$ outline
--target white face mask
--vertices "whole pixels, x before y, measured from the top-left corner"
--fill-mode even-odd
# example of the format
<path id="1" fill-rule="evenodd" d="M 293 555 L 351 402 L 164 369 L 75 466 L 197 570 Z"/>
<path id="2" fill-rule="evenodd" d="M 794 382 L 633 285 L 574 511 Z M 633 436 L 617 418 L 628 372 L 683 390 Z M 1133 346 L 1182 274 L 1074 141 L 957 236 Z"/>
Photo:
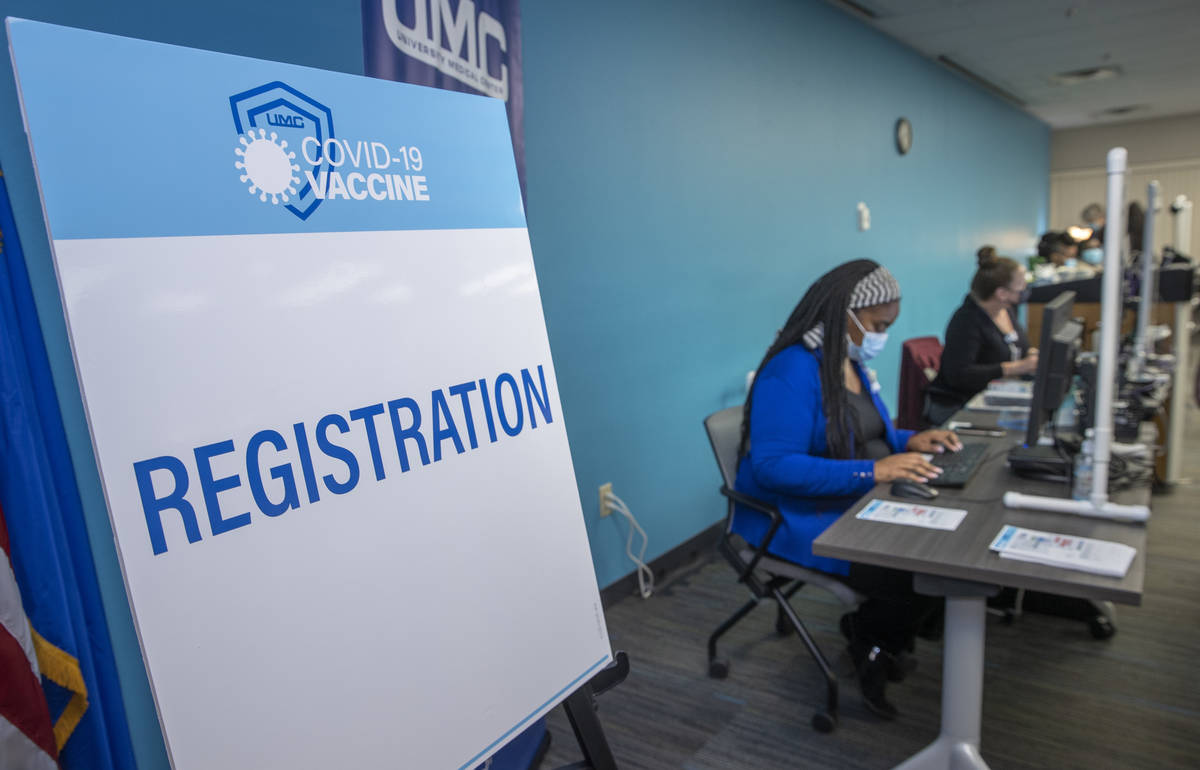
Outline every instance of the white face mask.
<path id="1" fill-rule="evenodd" d="M 863 335 L 862 345 L 855 344 L 852 339 L 848 339 L 848 354 L 850 359 L 864 364 L 878 356 L 883 351 L 889 335 L 885 332 L 871 332 L 866 330 L 853 312 L 848 309 L 848 313 Z"/>

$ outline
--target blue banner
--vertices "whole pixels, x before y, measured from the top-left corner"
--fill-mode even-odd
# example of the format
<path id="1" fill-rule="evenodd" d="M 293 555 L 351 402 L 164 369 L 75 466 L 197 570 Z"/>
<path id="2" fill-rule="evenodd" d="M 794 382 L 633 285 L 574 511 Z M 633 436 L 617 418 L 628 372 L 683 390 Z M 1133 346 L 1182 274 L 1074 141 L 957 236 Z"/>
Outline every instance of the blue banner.
<path id="1" fill-rule="evenodd" d="M 51 712 L 62 769 L 133 770 L 134 762 L 112 651 L 75 479 L 27 274 L 3 180 L 0 173 L 0 504 L 5 512 L 11 543 L 13 568 L 34 635 L 34 643 Z"/>
<path id="2" fill-rule="evenodd" d="M 512 0 L 363 0 L 362 12 L 364 32 L 365 75 L 374 77 L 494 97 L 505 101 L 522 193 L 525 189 L 522 65 L 519 1 Z"/>

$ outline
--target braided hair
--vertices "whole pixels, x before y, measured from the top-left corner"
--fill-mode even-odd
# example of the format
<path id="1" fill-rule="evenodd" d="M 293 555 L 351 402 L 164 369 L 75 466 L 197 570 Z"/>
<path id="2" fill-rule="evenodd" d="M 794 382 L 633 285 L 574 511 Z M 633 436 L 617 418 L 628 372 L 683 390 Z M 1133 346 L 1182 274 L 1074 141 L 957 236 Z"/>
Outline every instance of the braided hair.
<path id="1" fill-rule="evenodd" d="M 853 430 L 851 413 L 848 407 L 843 371 L 843 361 L 847 354 L 847 311 L 852 307 L 852 295 L 864 295 L 861 285 L 867 277 L 878 271 L 887 272 L 873 260 L 861 259 L 844 263 L 821 276 L 808 290 L 794 309 L 760 363 L 745 402 L 739 456 L 744 456 L 748 452 L 751 408 L 758 375 L 771 359 L 786 348 L 804 342 L 810 347 L 823 347 L 823 354 L 820 363 L 820 374 L 822 397 L 827 424 L 827 445 L 831 458 L 850 458 L 854 455 L 851 436 L 862 432 Z M 869 290 L 865 295 L 872 298 L 853 303 L 857 307 L 864 307 L 898 297 L 872 296 Z M 887 273 L 887 280 L 894 284 L 894 279 Z"/>

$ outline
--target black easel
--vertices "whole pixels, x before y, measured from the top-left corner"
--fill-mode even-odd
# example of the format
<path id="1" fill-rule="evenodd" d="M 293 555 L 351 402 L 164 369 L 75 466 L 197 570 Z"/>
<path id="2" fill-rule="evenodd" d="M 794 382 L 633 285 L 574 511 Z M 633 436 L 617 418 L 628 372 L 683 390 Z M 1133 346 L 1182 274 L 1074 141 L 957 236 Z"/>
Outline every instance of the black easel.
<path id="1" fill-rule="evenodd" d="M 629 672 L 629 660 L 625 651 L 617 651 L 612 662 L 573 692 L 562 704 L 583 754 L 584 760 L 565 766 L 557 770 L 618 770 L 597 715 L 596 697 L 624 681 Z"/>

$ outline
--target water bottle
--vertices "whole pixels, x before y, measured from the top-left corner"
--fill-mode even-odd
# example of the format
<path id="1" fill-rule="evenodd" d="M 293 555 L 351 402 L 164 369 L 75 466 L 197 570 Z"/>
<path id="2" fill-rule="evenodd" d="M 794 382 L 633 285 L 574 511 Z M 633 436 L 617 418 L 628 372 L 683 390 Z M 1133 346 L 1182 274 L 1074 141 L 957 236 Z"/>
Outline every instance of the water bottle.
<path id="1" fill-rule="evenodd" d="M 1073 477 L 1072 497 L 1076 500 L 1086 500 L 1090 498 L 1092 489 L 1094 472 L 1093 468 L 1094 432 L 1093 428 L 1088 428 L 1085 433 L 1085 437 L 1080 450 L 1075 459 Z"/>

